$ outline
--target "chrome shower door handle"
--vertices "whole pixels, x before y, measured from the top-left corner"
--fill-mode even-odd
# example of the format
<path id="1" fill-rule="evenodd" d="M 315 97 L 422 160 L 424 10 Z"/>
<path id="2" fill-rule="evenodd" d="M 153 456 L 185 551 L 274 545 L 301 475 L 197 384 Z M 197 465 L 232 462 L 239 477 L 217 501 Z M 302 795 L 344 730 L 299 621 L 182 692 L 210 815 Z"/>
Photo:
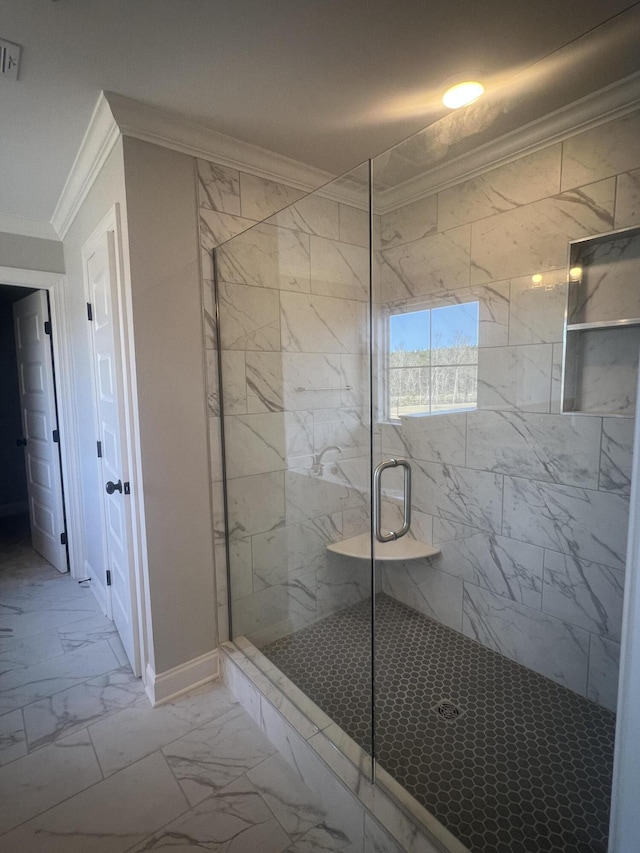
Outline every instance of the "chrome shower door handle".
<path id="1" fill-rule="evenodd" d="M 403 536 L 409 531 L 411 522 L 411 466 L 406 460 L 397 460 L 392 458 L 381 463 L 374 469 L 373 496 L 374 533 L 376 539 L 381 542 L 393 541 Z M 381 487 L 381 475 L 385 469 L 399 466 L 404 468 L 404 493 L 403 516 L 403 525 L 398 531 L 382 532 L 381 519 L 382 498 Z"/>
<path id="2" fill-rule="evenodd" d="M 399 459 L 396 463 L 404 469 L 404 490 L 403 513 L 403 525 L 395 534 L 396 538 L 402 537 L 409 531 L 411 523 L 412 484 L 411 467 L 408 461 Z"/>

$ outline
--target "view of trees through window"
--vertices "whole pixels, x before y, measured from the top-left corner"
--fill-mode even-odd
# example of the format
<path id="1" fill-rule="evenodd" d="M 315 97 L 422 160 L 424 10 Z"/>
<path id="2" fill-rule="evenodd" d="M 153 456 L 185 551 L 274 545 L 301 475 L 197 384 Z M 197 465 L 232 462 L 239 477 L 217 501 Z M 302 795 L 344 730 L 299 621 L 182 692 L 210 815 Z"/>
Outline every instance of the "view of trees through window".
<path id="1" fill-rule="evenodd" d="M 479 302 L 470 302 L 435 308 L 390 315 L 388 369 L 389 417 L 396 419 L 403 415 L 440 412 L 471 408 L 477 406 L 477 378 Z"/>

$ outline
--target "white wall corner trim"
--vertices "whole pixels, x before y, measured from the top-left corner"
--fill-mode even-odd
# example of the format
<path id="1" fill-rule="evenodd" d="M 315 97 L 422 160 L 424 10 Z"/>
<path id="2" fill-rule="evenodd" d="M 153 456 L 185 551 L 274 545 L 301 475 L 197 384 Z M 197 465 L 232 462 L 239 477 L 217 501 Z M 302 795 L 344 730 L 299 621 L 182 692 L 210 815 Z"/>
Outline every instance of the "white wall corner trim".
<path id="1" fill-rule="evenodd" d="M 219 659 L 218 648 L 162 673 L 156 674 L 151 664 L 147 663 L 146 672 L 145 687 L 147 695 L 153 707 L 167 702 L 191 690 L 217 679 L 219 675 Z"/>
<path id="2" fill-rule="evenodd" d="M 120 132 L 115 121 L 108 102 L 101 92 L 93 112 L 89 125 L 64 186 L 52 217 L 52 226 L 59 238 L 63 239 L 113 147 L 120 136 Z"/>
<path id="3" fill-rule="evenodd" d="M 630 113 L 640 107 L 640 72 L 629 76 L 499 138 L 422 173 L 419 178 L 376 193 L 376 213 L 382 214 L 446 189 L 465 180 L 469 180 L 511 162 Z"/>
<path id="4" fill-rule="evenodd" d="M 105 92 L 104 97 L 108 102 L 116 122 L 122 134 L 178 151 L 191 156 L 214 161 L 219 164 L 251 173 L 267 179 L 285 183 L 302 191 L 310 191 L 332 180 L 334 175 L 285 156 L 235 138 L 176 115 L 111 92 Z"/>
<path id="5" fill-rule="evenodd" d="M 58 235 L 51 222 L 42 221 L 15 215 L 0 213 L 0 232 L 43 239 L 54 240 L 58 240 Z"/>

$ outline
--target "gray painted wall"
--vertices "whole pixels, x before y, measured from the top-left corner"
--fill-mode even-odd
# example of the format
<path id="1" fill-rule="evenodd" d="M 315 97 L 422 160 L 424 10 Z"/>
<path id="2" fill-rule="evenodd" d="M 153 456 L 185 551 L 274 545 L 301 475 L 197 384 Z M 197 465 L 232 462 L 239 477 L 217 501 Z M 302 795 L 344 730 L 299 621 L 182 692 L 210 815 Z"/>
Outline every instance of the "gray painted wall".
<path id="1" fill-rule="evenodd" d="M 195 167 L 193 158 L 138 140 L 124 138 L 124 151 L 139 415 L 149 573 L 149 592 L 152 611 L 156 673 L 161 673 L 213 650 L 217 644 L 210 486 L 206 406 Z"/>
<path id="2" fill-rule="evenodd" d="M 63 274 L 65 270 L 63 246 L 63 242 L 0 232 L 0 266 L 43 271 Z"/>

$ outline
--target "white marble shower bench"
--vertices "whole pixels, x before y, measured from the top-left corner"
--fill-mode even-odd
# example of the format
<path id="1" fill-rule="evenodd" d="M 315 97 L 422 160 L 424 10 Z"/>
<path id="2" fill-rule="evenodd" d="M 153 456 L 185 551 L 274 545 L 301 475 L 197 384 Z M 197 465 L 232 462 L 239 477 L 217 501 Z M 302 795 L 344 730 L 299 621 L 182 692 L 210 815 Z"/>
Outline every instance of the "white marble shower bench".
<path id="1" fill-rule="evenodd" d="M 385 561 L 406 561 L 432 557 L 440 553 L 440 549 L 418 540 L 403 537 L 394 541 L 386 542 L 376 542 L 375 551 L 375 558 Z M 337 554 L 358 559 L 367 560 L 371 559 L 371 538 L 369 533 L 365 533 L 327 546 L 327 550 Z"/>

